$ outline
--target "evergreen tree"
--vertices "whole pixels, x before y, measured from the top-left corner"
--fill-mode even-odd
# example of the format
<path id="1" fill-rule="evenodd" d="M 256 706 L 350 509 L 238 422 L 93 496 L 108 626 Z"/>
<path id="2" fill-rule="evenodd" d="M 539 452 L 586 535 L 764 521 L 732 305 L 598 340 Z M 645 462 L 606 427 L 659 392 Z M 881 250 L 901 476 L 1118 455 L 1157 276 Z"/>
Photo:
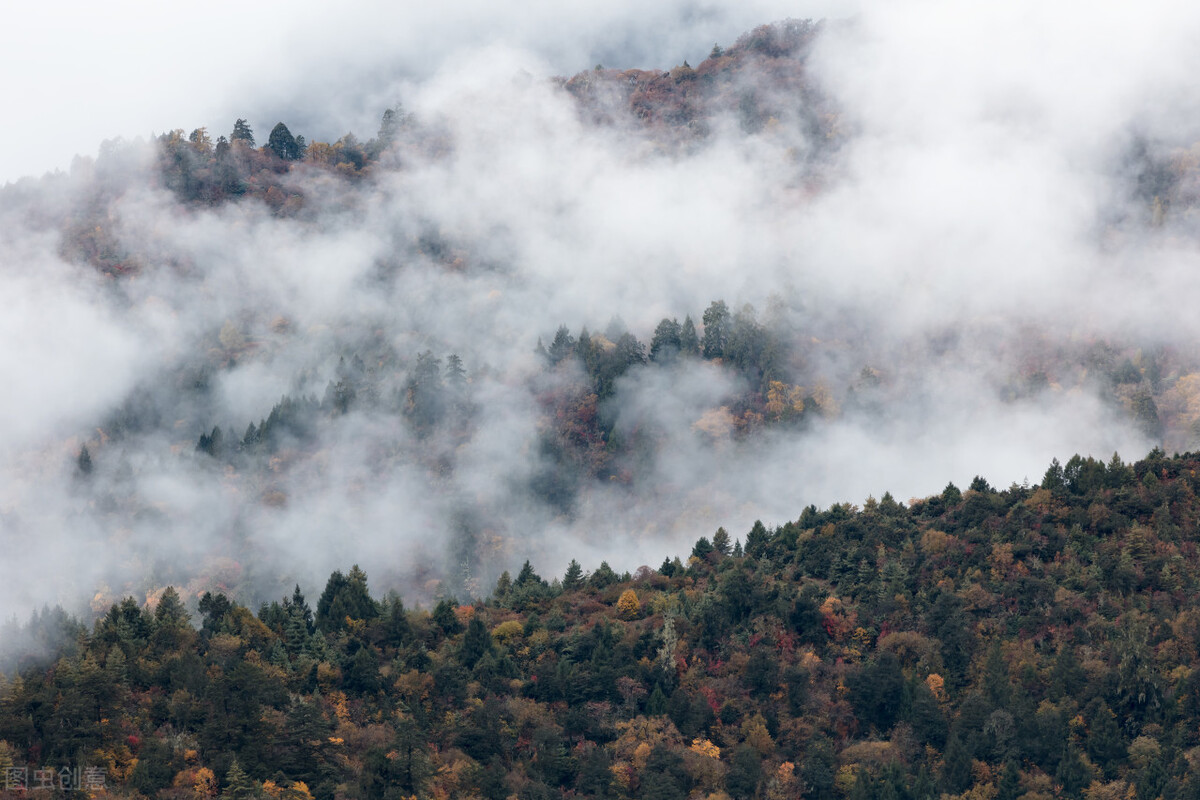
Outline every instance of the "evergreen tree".
<path id="1" fill-rule="evenodd" d="M 155 611 L 156 625 L 184 626 L 189 623 L 190 617 L 181 600 L 178 593 L 173 586 L 168 586 L 160 598 Z"/>
<path id="2" fill-rule="evenodd" d="M 1092 780 L 1093 776 L 1073 743 L 1069 743 L 1065 752 L 1060 761 L 1054 777 L 1056 783 L 1062 786 L 1064 791 L 1070 796 L 1077 796 Z"/>
<path id="3" fill-rule="evenodd" d="M 294 656 L 304 652 L 308 646 L 311 633 L 299 614 L 292 609 L 288 609 L 284 632 L 284 641 L 286 650 Z"/>
<path id="4" fill-rule="evenodd" d="M 704 313 L 702 320 L 704 327 L 702 347 L 702 353 L 705 359 L 713 359 L 722 357 L 725 353 L 730 333 L 731 321 L 730 313 L 724 301 L 714 301 Z"/>
<path id="5" fill-rule="evenodd" d="M 392 777 L 403 796 L 424 796 L 424 787 L 433 773 L 429 757 L 428 740 L 412 716 L 404 715 L 399 717 L 395 723 L 396 733 L 392 748 L 393 760 Z"/>
<path id="6" fill-rule="evenodd" d="M 662 690 L 661 685 L 656 684 L 654 689 L 647 701 L 647 713 L 651 716 L 658 716 L 667 713 L 668 699 Z"/>
<path id="7" fill-rule="evenodd" d="M 574 339 L 570 334 L 566 326 L 560 326 L 557 331 L 547 352 L 548 357 L 551 364 L 557 364 L 568 358 L 574 353 L 576 344 Z"/>
<path id="8" fill-rule="evenodd" d="M 1089 758 L 1109 774 L 1115 774 L 1116 768 L 1124 760 L 1126 749 L 1116 717 L 1108 706 L 1099 698 L 1094 698 L 1083 712 L 1088 725 L 1085 747 Z"/>
<path id="9" fill-rule="evenodd" d="M 210 592 L 206 592 L 199 601 L 198 608 L 203 617 L 203 623 L 202 630 L 206 632 L 217 632 L 221 624 L 233 609 L 233 606 L 225 595 L 221 593 L 214 595 Z"/>
<path id="10" fill-rule="evenodd" d="M 959 793 L 968 788 L 971 782 L 971 755 L 968 749 L 956 733 L 952 733 L 944 751 L 944 761 L 941 778 L 941 783 L 943 790 L 952 793 Z"/>
<path id="11" fill-rule="evenodd" d="M 770 536 L 762 522 L 760 520 L 756 520 L 751 530 L 747 535 L 745 550 L 746 555 L 752 557 L 758 557 L 764 554 L 767 546 L 770 540 Z"/>
<path id="12" fill-rule="evenodd" d="M 454 387 L 463 387 L 466 383 L 466 371 L 463 365 L 462 359 L 456 354 L 452 353 L 447 358 L 447 363 L 445 373 L 446 383 Z"/>
<path id="13" fill-rule="evenodd" d="M 92 459 L 86 445 L 82 445 L 76 463 L 78 474 L 86 477 L 92 473 L 94 468 Z"/>
<path id="14" fill-rule="evenodd" d="M 220 800 L 254 800 L 262 794 L 259 786 L 241 767 L 235 756 L 226 774 L 226 786 L 220 796 Z"/>
<path id="15" fill-rule="evenodd" d="M 431 615 L 432 622 L 447 636 L 454 636 L 461 632 L 463 628 L 455 612 L 457 601 L 452 598 L 443 598 L 436 605 Z"/>
<path id="16" fill-rule="evenodd" d="M 343 681 L 343 685 L 347 692 L 358 694 L 372 694 L 379 691 L 381 687 L 379 664 L 374 648 L 368 645 L 364 645 L 359 647 L 347 666 Z"/>
<path id="17" fill-rule="evenodd" d="M 654 779 L 643 783 L 640 796 L 642 800 L 683 800 L 687 797 L 691 781 L 682 757 L 662 744 L 657 744 L 652 748 L 646 763 L 646 774 L 654 776 Z"/>
<path id="18" fill-rule="evenodd" d="M 562 581 L 562 589 L 565 591 L 573 591 L 579 588 L 583 582 L 583 572 L 581 566 L 575 559 L 571 559 Z"/>
<path id="19" fill-rule="evenodd" d="M 726 786 L 731 797 L 735 800 L 748 800 L 755 797 L 759 784 L 763 778 L 762 760 L 757 750 L 748 744 L 741 744 L 734 751 L 729 773 L 726 779 Z"/>
<path id="20" fill-rule="evenodd" d="M 476 615 L 471 618 L 468 624 L 459 649 L 459 661 L 468 668 L 474 668 L 479 661 L 486 655 L 493 653 L 494 649 L 491 635 L 480 618 Z"/>
<path id="21" fill-rule="evenodd" d="M 323 631 L 335 631 L 343 629 L 346 625 L 346 620 L 369 620 L 378 616 L 379 612 L 378 606 L 370 596 L 367 586 L 367 576 L 356 563 L 347 576 L 338 571 L 333 572 L 318 602 L 315 618 L 315 625 Z"/>
<path id="22" fill-rule="evenodd" d="M 1020 782 L 1020 774 L 1016 762 L 1010 759 L 1006 763 L 998 785 L 995 800 L 1016 800 L 1022 793 Z"/>
<path id="23" fill-rule="evenodd" d="M 296 584 L 290 602 L 288 605 L 289 609 L 304 625 L 310 634 L 315 631 L 315 622 L 313 612 L 307 603 L 305 597 L 300 588 L 299 584 Z"/>
<path id="24" fill-rule="evenodd" d="M 255 140 L 252 130 L 246 120 L 238 118 L 235 122 L 233 130 L 230 136 L 230 143 L 240 143 L 251 148 L 255 147 Z"/>
<path id="25" fill-rule="evenodd" d="M 537 574 L 532 567 L 530 561 L 526 559 L 515 581 L 514 585 L 519 588 L 529 585 L 545 585 L 545 582 Z"/>
<path id="26" fill-rule="evenodd" d="M 1065 481 L 1063 469 L 1057 458 L 1053 458 L 1051 463 L 1046 472 L 1041 483 L 1041 488 L 1056 492 L 1065 490 Z"/>
<path id="27" fill-rule="evenodd" d="M 587 582 L 592 588 L 601 589 L 618 582 L 618 577 L 608 564 L 607 561 L 602 561 L 599 567 L 589 577 Z"/>
<path id="28" fill-rule="evenodd" d="M 630 367 L 647 363 L 645 348 L 632 333 L 625 332 L 617 339 L 613 352 L 613 360 L 617 368 L 617 374 L 623 374 Z"/>
<path id="29" fill-rule="evenodd" d="M 382 114 L 380 127 L 377 135 L 377 139 L 381 146 L 380 149 L 385 148 L 395 141 L 396 135 L 400 129 L 404 116 L 401 108 L 399 107 L 386 109 Z"/>
<path id="30" fill-rule="evenodd" d="M 984 667 L 983 686 L 986 697 L 993 708 L 1004 709 L 1009 708 L 1013 692 L 1013 688 L 1009 676 L 1007 665 L 1003 659 L 998 640 L 989 649 L 988 655 Z"/>
<path id="31" fill-rule="evenodd" d="M 389 598 L 385 601 L 384 612 L 385 619 L 384 624 L 385 643 L 392 646 L 402 646 L 409 642 L 412 636 L 412 628 L 403 602 L 400 596 L 389 592 Z"/>
<path id="32" fill-rule="evenodd" d="M 612 796 L 612 777 L 611 761 L 604 746 L 594 745 L 588 749 L 581 765 L 575 786 L 577 792 L 584 797 L 603 798 L 608 798 Z"/>
<path id="33" fill-rule="evenodd" d="M 732 551 L 729 534 L 723 527 L 719 527 L 715 533 L 712 542 L 713 548 L 719 553 L 724 556 L 730 555 Z"/>
<path id="34" fill-rule="evenodd" d="M 508 597 L 512 589 L 512 580 L 509 573 L 506 569 L 501 574 L 497 581 L 496 586 L 492 594 L 497 600 L 502 601 Z"/>
<path id="35" fill-rule="evenodd" d="M 689 314 L 685 319 L 680 330 L 680 351 L 685 356 L 696 356 L 700 354 L 700 342 L 692 319 Z"/>
<path id="36" fill-rule="evenodd" d="M 196 451 L 205 453 L 210 456 L 218 458 L 223 454 L 224 448 L 223 436 L 220 426 L 215 426 L 210 434 L 206 434 L 202 433 L 196 445 Z"/>
<path id="37" fill-rule="evenodd" d="M 286 161 L 298 160 L 301 156 L 300 147 L 291 132 L 283 122 L 278 122 L 270 133 L 266 147 L 279 158 Z"/>
<path id="38" fill-rule="evenodd" d="M 1063 643 L 1060 647 L 1051 670 L 1049 690 L 1051 699 L 1057 700 L 1065 696 L 1074 698 L 1086 684 L 1087 676 L 1076 657 L 1074 647 L 1069 643 Z"/>
<path id="39" fill-rule="evenodd" d="M 649 355 L 652 361 L 668 363 L 676 358 L 682 350 L 681 327 L 676 320 L 664 318 L 658 325 L 651 340 Z"/>

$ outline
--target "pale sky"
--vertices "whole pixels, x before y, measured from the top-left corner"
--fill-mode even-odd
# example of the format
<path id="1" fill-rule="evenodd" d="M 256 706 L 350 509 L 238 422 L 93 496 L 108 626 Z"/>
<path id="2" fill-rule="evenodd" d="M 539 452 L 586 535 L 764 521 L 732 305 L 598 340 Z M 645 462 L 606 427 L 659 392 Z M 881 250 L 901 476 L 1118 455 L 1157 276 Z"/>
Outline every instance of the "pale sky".
<path id="1" fill-rule="evenodd" d="M 0 183 L 69 167 L 74 154 L 95 155 L 102 140 L 205 126 L 215 135 L 229 132 L 236 117 L 247 118 L 261 138 L 280 118 L 311 140 L 332 139 L 352 129 L 364 139 L 373 135 L 383 109 L 404 97 L 404 87 L 478 46 L 499 43 L 530 50 L 554 73 L 571 74 L 607 59 L 613 66 L 665 67 L 703 58 L 716 40 L 726 44 L 755 25 L 790 17 L 843 15 L 853 4 L 814 0 L 793 4 L 778 0 L 669 0 L 649 6 L 636 0 L 605 0 L 493 2 L 450 0 L 438 4 L 352 0 L 336 5 L 308 0 L 183 4 L 126 0 L 50 0 L 19 4 L 7 12 L 0 36 L 0 102 L 8 122 L 0 155 Z"/>

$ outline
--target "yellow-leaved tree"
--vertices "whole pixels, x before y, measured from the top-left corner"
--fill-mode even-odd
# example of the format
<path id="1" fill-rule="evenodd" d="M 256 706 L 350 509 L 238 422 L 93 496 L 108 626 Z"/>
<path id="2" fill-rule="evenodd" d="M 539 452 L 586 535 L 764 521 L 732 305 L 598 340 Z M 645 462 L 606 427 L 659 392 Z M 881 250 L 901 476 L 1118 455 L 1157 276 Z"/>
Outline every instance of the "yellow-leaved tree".
<path id="1" fill-rule="evenodd" d="M 640 615 L 641 608 L 640 603 L 635 592 L 631 589 L 626 589 L 620 596 L 617 602 L 617 610 L 622 619 L 633 619 Z"/>

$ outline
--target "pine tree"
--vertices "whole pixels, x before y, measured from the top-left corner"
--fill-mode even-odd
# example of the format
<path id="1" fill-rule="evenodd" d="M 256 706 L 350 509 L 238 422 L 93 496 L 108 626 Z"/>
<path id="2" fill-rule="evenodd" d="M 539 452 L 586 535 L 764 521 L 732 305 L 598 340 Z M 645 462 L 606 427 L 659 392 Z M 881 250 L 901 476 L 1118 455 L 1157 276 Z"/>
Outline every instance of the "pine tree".
<path id="1" fill-rule="evenodd" d="M 305 597 L 300 588 L 299 584 L 296 584 L 294 590 L 289 606 L 291 612 L 297 616 L 303 623 L 310 635 L 315 629 L 313 611 L 307 603 Z"/>
<path id="2" fill-rule="evenodd" d="M 86 476 L 92 474 L 94 468 L 91 456 L 86 445 L 82 445 L 76 464 L 79 475 Z"/>
<path id="3" fill-rule="evenodd" d="M 247 121 L 239 118 L 235 123 L 233 130 L 230 136 L 230 143 L 239 143 L 251 148 L 255 147 L 255 141 L 253 133 Z"/>
<path id="4" fill-rule="evenodd" d="M 1061 491 L 1065 489 L 1065 484 L 1063 468 L 1057 458 L 1054 458 L 1046 472 L 1041 483 L 1041 488 L 1053 491 Z"/>
<path id="5" fill-rule="evenodd" d="M 493 652 L 493 644 L 491 635 L 482 621 L 478 616 L 473 616 L 469 622 L 461 643 L 458 654 L 460 662 L 469 668 L 474 668 L 477 663 L 486 655 Z"/>
<path id="6" fill-rule="evenodd" d="M 445 374 L 446 383 L 455 387 L 460 387 L 466 384 L 466 370 L 464 369 L 462 359 L 456 354 L 452 353 L 447 358 Z"/>
<path id="7" fill-rule="evenodd" d="M 397 595 L 393 593 L 386 603 L 386 622 L 384 627 L 386 634 L 386 643 L 395 646 L 401 646 L 407 643 L 412 635 L 412 628 L 402 599 Z"/>
<path id="8" fill-rule="evenodd" d="M 963 792 L 971 783 L 971 756 L 967 748 L 956 733 L 951 735 L 944 752 L 944 762 L 941 778 L 941 784 L 944 790 L 953 793 Z"/>
<path id="9" fill-rule="evenodd" d="M 556 332 L 555 336 L 547 352 L 551 364 L 557 364 L 571 356 L 574 352 L 576 343 L 566 326 L 560 326 Z"/>
<path id="10" fill-rule="evenodd" d="M 304 652 L 308 646 L 310 633 L 301 616 L 294 608 L 288 608 L 288 617 L 284 631 L 284 640 L 287 651 L 294 656 Z"/>
<path id="11" fill-rule="evenodd" d="M 463 628 L 455 613 L 457 602 L 455 598 L 442 598 L 436 605 L 431 614 L 431 621 L 447 636 L 454 636 L 461 632 Z"/>
<path id="12" fill-rule="evenodd" d="M 574 559 L 572 559 L 567 569 L 562 582 L 562 587 L 564 591 L 573 591 L 579 588 L 583 582 L 583 571 L 579 563 Z"/>
<path id="13" fill-rule="evenodd" d="M 262 795 L 259 786 L 241 767 L 235 756 L 226 775 L 226 788 L 220 795 L 221 800 L 252 800 Z"/>
<path id="14" fill-rule="evenodd" d="M 172 586 L 168 586 L 164 591 L 155 610 L 155 618 L 156 626 L 163 627 L 180 628 L 188 625 L 190 621 L 190 616 L 184 606 L 176 589 Z"/>
<path id="15" fill-rule="evenodd" d="M 725 556 L 731 555 L 731 547 L 729 534 L 723 527 L 719 527 L 715 533 L 712 540 L 712 544 L 716 551 Z"/>
<path id="16" fill-rule="evenodd" d="M 367 586 L 367 576 L 356 563 L 347 576 L 337 570 L 332 574 L 318 602 L 315 620 L 317 626 L 326 631 L 340 630 L 346 626 L 346 620 L 370 620 L 380 615 L 378 605 L 370 596 Z"/>
<path id="17" fill-rule="evenodd" d="M 729 339 L 731 320 L 731 315 L 724 301 L 714 301 L 704 313 L 702 319 L 704 326 L 702 349 L 703 356 L 707 359 L 715 359 L 724 355 Z"/>
<path id="18" fill-rule="evenodd" d="M 751 530 L 747 535 L 747 539 L 745 547 L 745 555 L 752 557 L 758 557 L 764 553 L 769 542 L 770 537 L 766 529 L 761 520 L 756 520 Z"/>
<path id="19" fill-rule="evenodd" d="M 692 319 L 689 314 L 685 319 L 681 327 L 680 334 L 680 347 L 681 353 L 685 356 L 695 356 L 700 354 L 700 342 Z"/>

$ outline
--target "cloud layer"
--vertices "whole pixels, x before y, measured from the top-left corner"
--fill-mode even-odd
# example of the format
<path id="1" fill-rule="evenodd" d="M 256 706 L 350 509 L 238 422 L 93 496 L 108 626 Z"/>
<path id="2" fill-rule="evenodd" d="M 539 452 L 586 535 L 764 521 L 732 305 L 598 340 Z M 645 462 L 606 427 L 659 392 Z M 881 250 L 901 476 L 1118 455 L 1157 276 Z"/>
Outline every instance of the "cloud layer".
<path id="1" fill-rule="evenodd" d="M 271 593 L 294 579 L 315 591 L 329 571 L 360 561 L 380 583 L 426 598 L 463 546 L 475 553 L 476 590 L 486 592 L 496 571 L 530 557 L 543 573 L 560 574 L 569 558 L 626 569 L 681 553 L 721 524 L 739 536 L 757 519 L 780 524 L 811 503 L 858 502 L 888 490 L 904 501 L 980 475 L 999 485 L 1038 479 L 1051 458 L 1083 453 L 1140 457 L 1152 444 L 1086 375 L 1063 366 L 1097 340 L 1192 351 L 1195 243 L 1151 232 L 1124 159 L 1132 140 L 1188 143 L 1198 12 L 1163 2 L 1130 19 L 1118 4 L 1099 4 L 1085 18 L 1021 1 L 990 10 L 918 1 L 864 5 L 852 18 L 827 25 L 810 71 L 839 109 L 840 150 L 814 167 L 802 157 L 825 146 L 786 122 L 746 136 L 732 119 L 714 119 L 712 137 L 689 152 L 662 151 L 629 127 L 590 127 L 548 77 L 607 57 L 670 67 L 785 11 L 767 3 L 732 9 L 668 3 L 647 19 L 628 4 L 468 8 L 425 18 L 363 3 L 332 20 L 304 8 L 279 39 L 300 62 L 250 41 L 268 22 L 256 9 L 232 26 L 232 10 L 188 27 L 187 37 L 232 37 L 251 65 L 188 73 L 170 102 L 152 102 L 161 129 L 216 115 L 221 119 L 261 113 L 303 120 L 313 139 L 337 136 L 347 118 L 359 130 L 396 96 L 450 145 L 439 157 L 415 156 L 358 184 L 305 168 L 288 177 L 308 197 L 306 214 L 282 220 L 258 202 L 189 209 L 154 184 L 144 150 L 129 145 L 107 223 L 118 241 L 147 260 L 138 276 L 109 282 L 60 257 L 57 236 L 32 224 L 28 206 L 75 209 L 102 180 L 81 163 L 72 175 L 10 193 L 0 229 L 0 366 L 7 378 L 0 396 L 0 535 L 13 578 L 0 588 L 0 608 L 22 611 L 36 603 L 151 589 L 167 581 Z M 712 299 L 754 306 L 788 340 L 790 380 L 843 398 L 865 366 L 885 376 L 871 411 L 848 409 L 810 428 L 732 437 L 712 415 L 747 389 L 736 374 L 705 362 L 628 373 L 617 386 L 618 434 L 653 443 L 619 481 L 585 485 L 570 515 L 539 501 L 527 488 L 544 463 L 542 398 L 572 373 L 544 374 L 533 347 L 562 324 L 602 331 L 615 315 L 645 342 L 662 316 L 697 319 Z M 355 412 L 322 429 L 315 451 L 238 475 L 191 452 L 197 435 L 215 423 L 238 434 L 283 395 L 320 394 L 348 355 L 390 367 L 381 392 L 397 392 L 423 350 L 463 356 L 477 419 L 467 440 L 421 439 L 395 415 Z M 328 68 L 353 43 L 355 93 L 326 106 L 347 79 Z M 431 234 L 466 255 L 453 269 L 418 245 Z M 71 463 L 82 441 L 95 446 L 96 476 L 82 484 Z M 113 73 L 109 80 L 157 99 L 161 78 Z M 122 406 L 153 422 L 109 442 Z M 230 111 L 225 96 L 269 111 Z M 129 107 L 112 106 L 113 118 L 144 120 Z M 1037 372 L 1047 385 L 1012 388 Z M 203 400 L 183 389 L 203 377 Z M 151 31 L 172 21 L 136 18 Z M 47 138 L 62 153 L 81 146 Z"/>

